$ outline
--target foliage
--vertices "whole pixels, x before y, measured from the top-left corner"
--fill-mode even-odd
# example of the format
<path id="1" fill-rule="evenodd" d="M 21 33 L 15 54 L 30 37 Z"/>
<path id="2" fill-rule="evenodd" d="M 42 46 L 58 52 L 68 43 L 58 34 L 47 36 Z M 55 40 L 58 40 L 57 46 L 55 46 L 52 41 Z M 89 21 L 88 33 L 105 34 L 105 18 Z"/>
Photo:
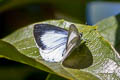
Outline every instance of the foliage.
<path id="1" fill-rule="evenodd" d="M 32 66 L 41 72 L 40 76 L 46 75 L 48 74 L 43 74 L 47 72 L 50 74 L 46 77 L 46 80 L 64 80 L 68 79 L 73 80 L 119 80 L 120 78 L 120 57 L 118 53 L 120 53 L 120 15 L 113 16 L 109 18 L 103 20 L 97 23 L 96 25 L 92 26 L 85 25 L 79 24 L 78 23 L 85 23 L 85 11 L 86 5 L 90 0 L 82 1 L 84 0 L 76 1 L 72 1 L 62 0 L 58 1 L 54 0 L 53 1 L 45 0 L 0 0 L 0 13 L 5 14 L 8 10 L 8 15 L 10 10 L 19 10 L 23 9 L 23 13 L 24 11 L 23 7 L 24 8 L 28 8 L 26 6 L 38 4 L 39 5 L 45 4 L 49 6 L 50 5 L 52 9 L 50 10 L 54 10 L 53 13 L 55 17 L 53 18 L 57 19 L 60 17 L 65 18 L 67 21 L 63 20 L 52 20 L 41 22 L 36 23 L 26 26 L 25 27 L 18 30 L 4 38 L 0 40 L 0 58 L 4 58 L 15 61 Z M 60 63 L 52 63 L 44 61 L 41 57 L 35 44 L 33 34 L 33 30 L 34 24 L 46 23 L 58 26 L 59 27 L 67 29 L 71 23 L 69 21 L 76 22 L 75 24 L 79 30 L 79 32 L 83 32 L 83 38 L 85 41 L 81 45 L 79 49 L 74 51 L 62 64 Z M 0 80 L 4 79 L 8 80 L 10 78 L 14 80 L 20 80 L 32 71 L 34 71 L 34 69 L 26 67 L 21 67 L 19 68 L 13 67 L 14 69 L 11 75 L 3 74 L 5 72 L 9 74 L 10 74 L 11 67 L 4 67 L 0 66 Z M 33 14 L 27 9 L 24 16 L 30 15 L 28 19 L 25 20 L 29 20 L 32 19 L 31 23 L 35 22 L 40 20 L 35 18 L 40 18 L 43 20 L 45 19 L 43 19 L 45 15 L 41 15 L 47 12 L 42 13 L 42 10 L 40 15 L 38 12 L 38 15 L 34 14 Z M 21 28 L 21 23 L 19 20 L 18 22 Z M 10 28 L 7 24 L 9 30 L 10 32 Z M 45 71 L 46 72 L 42 72 L 41 70 Z M 72 69 L 74 68 L 79 68 L 77 69 Z M 50 17 L 51 19 L 51 15 L 50 13 Z M 27 71 L 23 71 L 26 70 L 27 68 Z M 115 0 L 118 1 L 120 0 Z M 33 10 L 34 12 L 34 7 Z M 73 67 L 71 68 L 68 67 Z"/>
<path id="2" fill-rule="evenodd" d="M 119 79 L 119 67 L 120 61 L 119 57 L 120 57 L 116 51 L 114 49 L 109 43 L 108 41 L 104 40 L 104 38 L 96 31 L 96 27 L 94 26 L 90 26 L 78 24 L 75 24 L 81 33 L 82 31 L 83 33 L 83 39 L 87 39 L 85 43 L 81 45 L 81 48 L 70 55 L 66 61 L 68 62 L 67 64 L 65 62 L 63 66 L 61 63 L 52 63 L 44 61 L 39 54 L 38 50 L 35 44 L 33 34 L 33 30 L 34 24 L 30 24 L 32 25 L 30 25 L 18 30 L 0 41 L 0 55 L 2 55 L 9 59 L 13 60 L 30 65 L 39 69 L 49 72 L 53 74 L 56 74 L 63 77 L 67 79 L 86 80 L 96 80 L 113 78 L 115 79 Z M 63 20 L 49 20 L 51 21 L 47 21 L 36 23 L 35 24 L 46 23 L 54 25 L 67 29 L 71 23 Z M 68 65 L 74 64 L 75 61 L 81 65 L 76 65 L 81 69 L 75 69 L 67 68 L 66 64 L 67 66 Z M 92 62 L 92 64 L 88 63 L 91 62 Z M 113 67 L 112 69 L 110 68 Z"/>

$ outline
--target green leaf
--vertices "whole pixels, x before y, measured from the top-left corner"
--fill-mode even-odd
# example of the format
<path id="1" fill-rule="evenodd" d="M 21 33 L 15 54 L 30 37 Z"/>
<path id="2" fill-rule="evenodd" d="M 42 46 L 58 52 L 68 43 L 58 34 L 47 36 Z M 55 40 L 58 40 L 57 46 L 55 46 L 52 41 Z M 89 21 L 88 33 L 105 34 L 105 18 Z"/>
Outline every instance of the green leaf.
<path id="1" fill-rule="evenodd" d="M 8 43 L 1 40 L 0 41 L 0 55 L 4 55 L 1 57 L 6 56 L 4 57 L 15 61 L 16 61 L 27 64 L 33 66 L 37 68 L 41 68 L 40 69 L 48 72 L 52 72 L 52 71 L 43 65 L 42 65 L 38 62 L 31 58 L 27 57 L 27 56 L 20 53 L 15 47 Z"/>
<path id="2" fill-rule="evenodd" d="M 47 80 L 68 80 L 66 79 L 61 77 L 53 74 L 49 74 L 46 79 Z"/>
<path id="3" fill-rule="evenodd" d="M 98 27 L 99 25 L 98 29 L 101 34 L 105 39 L 110 41 L 111 43 L 120 54 L 120 14 L 119 14 L 115 16 L 112 16 L 101 21 L 96 24 Z"/>
<path id="4" fill-rule="evenodd" d="M 48 62 L 43 60 L 39 54 L 39 52 L 35 44 L 33 34 L 33 30 L 34 24 L 30 24 L 32 25 L 27 26 L 24 28 L 20 29 L 3 39 L 2 40 L 4 41 L 0 41 L 0 55 L 6 56 L 7 58 L 20 62 L 27 64 L 40 69 L 63 77 L 67 79 L 78 80 L 103 80 L 116 79 L 116 80 L 120 78 L 120 71 L 119 73 L 120 67 L 120 57 L 116 51 L 114 49 L 109 43 L 110 42 L 105 41 L 103 37 L 96 31 L 96 27 L 94 26 L 90 26 L 78 24 L 75 24 L 77 28 L 78 28 L 80 32 L 83 32 L 83 39 L 85 39 L 86 40 L 84 44 L 82 44 L 78 50 L 73 51 L 73 53 L 66 59 L 67 63 L 63 63 L 63 65 L 60 64 L 62 63 L 54 63 Z M 51 21 L 47 21 L 36 23 L 35 24 L 45 23 L 54 25 L 58 26 L 62 28 L 68 29 L 70 24 L 72 24 L 73 23 L 62 20 L 49 20 Z M 75 68 L 75 67 L 79 67 L 81 69 L 77 69 L 68 68 L 66 67 L 73 67 L 69 64 L 74 64 L 77 66 L 72 66 Z M 74 58 L 71 58 L 72 57 Z"/>

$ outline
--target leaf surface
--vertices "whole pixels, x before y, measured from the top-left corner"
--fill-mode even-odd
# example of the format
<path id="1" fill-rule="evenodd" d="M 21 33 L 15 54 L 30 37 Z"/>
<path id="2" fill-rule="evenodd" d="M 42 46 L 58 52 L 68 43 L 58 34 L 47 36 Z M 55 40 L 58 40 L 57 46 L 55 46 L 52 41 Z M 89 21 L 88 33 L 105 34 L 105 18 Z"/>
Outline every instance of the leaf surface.
<path id="1" fill-rule="evenodd" d="M 112 16 L 101 21 L 96 24 L 98 27 L 99 25 L 98 29 L 102 36 L 107 40 L 111 42 L 111 43 L 120 54 L 120 14 L 119 14 L 115 16 Z"/>
<path id="2" fill-rule="evenodd" d="M 70 24 L 74 24 L 73 23 L 62 20 L 48 20 L 50 21 L 46 21 L 33 24 L 30 25 L 18 30 L 0 41 L 0 55 L 2 55 L 9 59 L 17 61 L 23 63 L 27 64 L 40 69 L 63 77 L 67 79 L 74 80 L 107 80 L 114 79 L 118 80 L 120 77 L 120 71 L 119 73 L 120 67 L 120 57 L 118 54 L 111 45 L 110 43 L 105 40 L 104 39 L 96 30 L 96 26 L 90 26 L 78 24 L 75 24 L 79 31 L 83 33 L 83 38 L 85 41 L 81 46 L 80 48 L 74 51 L 73 52 L 65 61 L 67 62 L 62 64 L 60 63 L 52 63 L 44 61 L 41 57 L 35 44 L 33 34 L 33 28 L 35 24 L 45 23 L 54 25 L 58 26 L 62 28 L 68 29 Z M 81 69 L 76 69 L 68 68 L 69 67 L 78 67 Z M 75 64 L 77 66 L 70 66 L 71 64 Z"/>

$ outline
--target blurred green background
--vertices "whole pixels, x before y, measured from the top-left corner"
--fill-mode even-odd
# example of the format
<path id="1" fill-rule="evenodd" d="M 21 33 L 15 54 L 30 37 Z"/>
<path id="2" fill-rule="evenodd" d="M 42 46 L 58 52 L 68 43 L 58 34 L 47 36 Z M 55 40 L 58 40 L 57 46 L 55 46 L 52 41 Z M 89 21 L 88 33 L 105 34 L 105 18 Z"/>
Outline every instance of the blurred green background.
<path id="1" fill-rule="evenodd" d="M 74 22 L 76 23 L 93 25 L 100 20 L 119 13 L 120 9 L 120 5 L 119 0 L 0 0 L 0 38 L 2 38 L 8 35 L 18 29 L 25 26 L 33 23 L 51 19 L 64 19 L 68 21 Z M 32 67 L 13 61 L 2 58 L 0 58 L 0 80 L 45 80 L 48 74 L 47 72 L 41 71 Z M 104 8 L 107 10 L 102 11 L 103 9 Z M 109 6 L 104 6 L 107 4 Z M 103 6 L 105 7 L 100 7 Z M 105 11 L 108 10 L 110 11 Z M 98 5 L 99 3 L 99 7 Z M 117 5 L 119 6 L 116 6 Z"/>

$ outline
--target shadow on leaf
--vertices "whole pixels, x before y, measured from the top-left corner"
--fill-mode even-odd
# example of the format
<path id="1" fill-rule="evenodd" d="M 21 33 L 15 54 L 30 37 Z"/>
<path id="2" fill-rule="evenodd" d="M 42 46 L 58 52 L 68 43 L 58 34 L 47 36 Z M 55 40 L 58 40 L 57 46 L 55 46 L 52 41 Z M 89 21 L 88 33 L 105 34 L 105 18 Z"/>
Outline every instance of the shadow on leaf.
<path id="1" fill-rule="evenodd" d="M 64 60 L 62 64 L 63 64 L 63 66 L 70 68 L 79 69 L 83 69 L 89 67 L 91 64 L 92 66 L 93 60 L 93 58 L 91 53 L 87 46 L 86 47 L 85 43 L 82 44 L 77 48 Z"/>
<path id="2" fill-rule="evenodd" d="M 117 23 L 116 35 L 115 39 L 116 37 L 115 42 L 115 48 L 120 54 L 120 14 L 116 16 L 115 16 Z"/>

